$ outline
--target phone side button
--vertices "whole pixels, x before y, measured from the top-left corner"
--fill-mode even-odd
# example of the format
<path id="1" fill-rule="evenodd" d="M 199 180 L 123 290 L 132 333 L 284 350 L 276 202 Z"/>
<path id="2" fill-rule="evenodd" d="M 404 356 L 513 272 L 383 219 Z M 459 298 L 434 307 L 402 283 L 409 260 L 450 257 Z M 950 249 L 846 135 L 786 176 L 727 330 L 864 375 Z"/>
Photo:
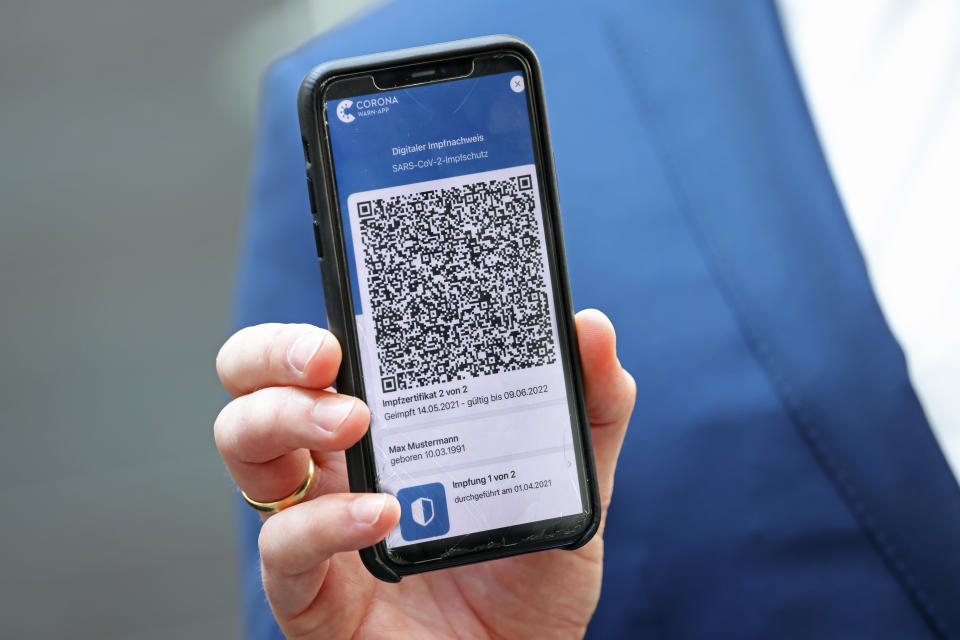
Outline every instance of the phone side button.
<path id="1" fill-rule="evenodd" d="M 318 258 L 322 261 L 323 257 L 322 240 L 318 222 L 315 217 L 312 224 L 314 237 L 315 240 Z"/>
<path id="2" fill-rule="evenodd" d="M 312 179 L 307 175 L 307 188 L 308 192 L 309 202 L 311 213 L 316 214 L 317 210 L 315 198 L 314 193 L 314 187 Z"/>

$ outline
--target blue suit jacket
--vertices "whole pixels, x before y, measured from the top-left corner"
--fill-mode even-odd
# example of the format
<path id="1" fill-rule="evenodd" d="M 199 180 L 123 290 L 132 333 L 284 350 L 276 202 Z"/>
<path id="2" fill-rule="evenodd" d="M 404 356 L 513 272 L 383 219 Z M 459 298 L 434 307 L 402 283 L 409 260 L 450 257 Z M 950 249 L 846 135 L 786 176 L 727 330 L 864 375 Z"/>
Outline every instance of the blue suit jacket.
<path id="1" fill-rule="evenodd" d="M 479 5 L 439 1 L 389 5 L 279 60 L 266 76 L 236 314 L 239 326 L 268 321 L 324 323 L 322 293 L 311 233 L 295 102 L 298 83 L 312 66 L 327 59 L 494 33 L 511 33 L 531 42 L 543 64 L 575 306 L 601 308 L 615 321 L 623 363 L 638 380 L 639 398 L 622 454 L 608 523 L 603 594 L 590 631 L 594 637 L 694 638 L 699 637 L 895 638 L 960 637 L 960 493 L 908 381 L 904 358 L 877 305 L 862 261 L 815 135 L 772 4 L 681 2 L 567 5 L 502 2 Z M 262 594 L 256 555 L 257 517 L 243 509 L 241 543 L 247 624 L 251 638 L 279 637 Z"/>

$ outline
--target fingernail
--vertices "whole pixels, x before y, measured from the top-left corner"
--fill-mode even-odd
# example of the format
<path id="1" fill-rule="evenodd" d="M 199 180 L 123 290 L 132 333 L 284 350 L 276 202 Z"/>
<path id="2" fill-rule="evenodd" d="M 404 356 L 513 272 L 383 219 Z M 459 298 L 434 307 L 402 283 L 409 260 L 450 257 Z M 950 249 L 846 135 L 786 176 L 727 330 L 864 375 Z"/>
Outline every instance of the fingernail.
<path id="1" fill-rule="evenodd" d="M 288 361 L 293 368 L 300 373 L 303 373 L 310 361 L 320 348 L 326 336 L 324 332 L 316 332 L 304 335 L 297 339 L 291 347 L 288 353 Z"/>
<path id="2" fill-rule="evenodd" d="M 359 497 L 352 502 L 351 509 L 353 518 L 359 523 L 367 525 L 372 525 L 378 520 L 384 508 L 386 501 L 386 495 L 382 494 L 370 494 Z"/>
<path id="3" fill-rule="evenodd" d="M 324 396 L 315 403 L 312 413 L 314 419 L 317 425 L 322 429 L 331 433 L 337 431 L 340 426 L 349 414 L 354 406 L 356 399 L 349 396 Z"/>

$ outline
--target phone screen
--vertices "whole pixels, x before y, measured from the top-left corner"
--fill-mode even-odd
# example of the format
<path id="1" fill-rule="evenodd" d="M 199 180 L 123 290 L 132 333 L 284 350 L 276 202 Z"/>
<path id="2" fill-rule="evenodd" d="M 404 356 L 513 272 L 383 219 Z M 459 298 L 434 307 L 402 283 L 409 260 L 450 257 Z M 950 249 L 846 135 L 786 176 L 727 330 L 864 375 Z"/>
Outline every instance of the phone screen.
<path id="1" fill-rule="evenodd" d="M 569 364 L 559 336 L 553 256 L 547 249 L 551 232 L 544 214 L 527 74 L 521 62 L 502 57 L 487 64 L 476 63 L 467 77 L 326 100 L 324 104 L 352 294 L 365 395 L 371 412 L 371 434 L 380 490 L 395 494 L 401 505 L 401 521 L 385 540 L 389 549 L 583 514 L 589 506 L 577 455 L 580 450 L 576 407 L 570 400 Z"/>

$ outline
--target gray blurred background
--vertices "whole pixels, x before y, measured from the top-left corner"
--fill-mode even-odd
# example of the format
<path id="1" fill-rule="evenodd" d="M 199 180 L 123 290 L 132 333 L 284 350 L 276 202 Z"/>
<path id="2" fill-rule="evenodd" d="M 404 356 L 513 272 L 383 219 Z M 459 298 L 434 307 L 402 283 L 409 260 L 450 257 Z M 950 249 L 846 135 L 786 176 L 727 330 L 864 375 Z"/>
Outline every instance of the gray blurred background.
<path id="1" fill-rule="evenodd" d="M 0 451 L 0 638 L 231 638 L 240 635 L 231 485 L 213 446 L 211 424 L 224 399 L 213 369 L 213 358 L 228 329 L 236 245 L 244 215 L 245 188 L 260 74 L 273 57 L 346 19 L 370 0 L 202 0 L 49 2 L 45 0 L 7 0 L 0 9 L 0 399 L 2 434 Z"/>

